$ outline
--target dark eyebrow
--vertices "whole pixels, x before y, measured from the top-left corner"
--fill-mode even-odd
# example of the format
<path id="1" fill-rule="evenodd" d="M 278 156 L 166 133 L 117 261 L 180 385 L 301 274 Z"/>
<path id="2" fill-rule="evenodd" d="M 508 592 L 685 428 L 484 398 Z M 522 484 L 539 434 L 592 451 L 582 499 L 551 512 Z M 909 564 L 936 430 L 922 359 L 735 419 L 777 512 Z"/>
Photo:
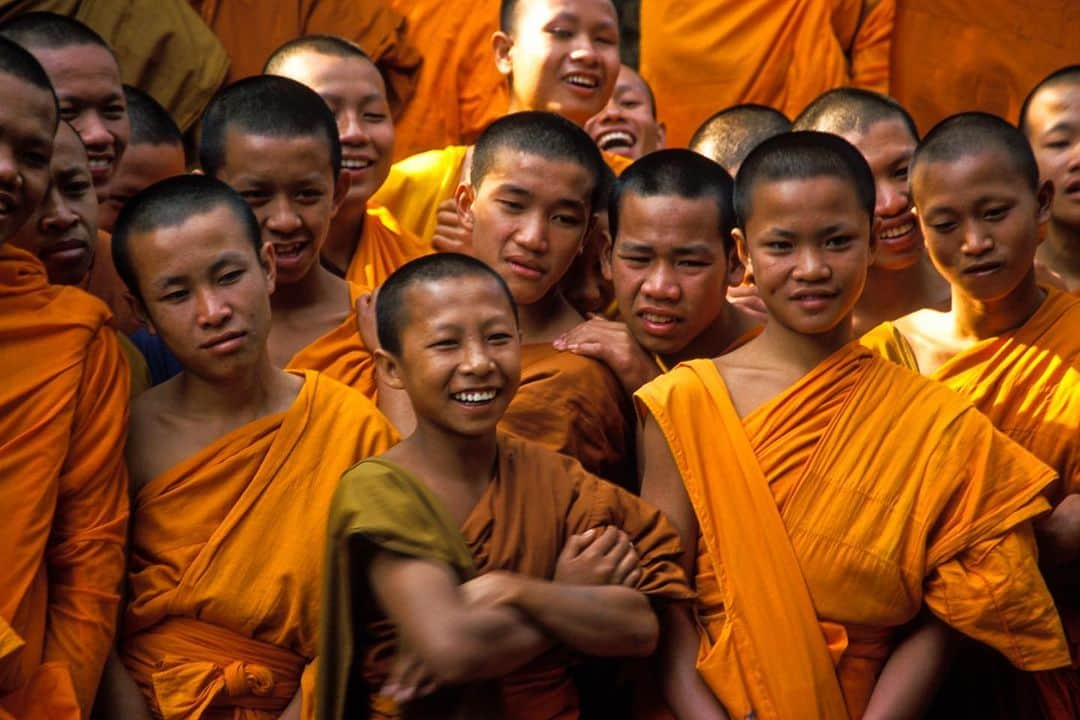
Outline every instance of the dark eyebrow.
<path id="1" fill-rule="evenodd" d="M 1073 124 L 1067 120 L 1061 120 L 1043 132 L 1043 136 L 1061 130 L 1070 130 L 1073 128 Z"/>
<path id="2" fill-rule="evenodd" d="M 711 255 L 715 254 L 713 247 L 704 243 L 694 243 L 689 245 L 679 246 L 674 249 L 674 255 L 689 255 L 706 254 Z"/>
<path id="3" fill-rule="evenodd" d="M 527 197 L 531 197 L 532 193 L 525 188 L 511 183 L 504 183 L 497 186 L 496 191 L 498 193 L 507 193 L 518 196 Z"/>
<path id="4" fill-rule="evenodd" d="M 630 241 L 623 241 L 618 244 L 619 251 L 622 251 L 634 253 L 647 253 L 652 254 L 655 252 L 652 246 L 646 243 L 642 243 Z"/>

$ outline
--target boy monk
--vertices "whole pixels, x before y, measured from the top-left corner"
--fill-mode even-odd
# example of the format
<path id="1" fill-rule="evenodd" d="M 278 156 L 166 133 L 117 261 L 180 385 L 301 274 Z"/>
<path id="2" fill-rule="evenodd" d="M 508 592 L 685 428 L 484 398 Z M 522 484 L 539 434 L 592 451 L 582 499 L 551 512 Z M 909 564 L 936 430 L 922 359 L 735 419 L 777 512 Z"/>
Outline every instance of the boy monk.
<path id="1" fill-rule="evenodd" d="M 462 693 L 468 709 L 452 712 L 453 701 L 432 697 L 436 717 L 578 718 L 579 702 L 566 665 L 572 656 L 646 656 L 656 644 L 657 619 L 649 603 L 691 596 L 677 565 L 678 547 L 674 532 L 663 516 L 630 494 L 585 472 L 577 461 L 496 429 L 520 385 L 521 341 L 512 291 L 501 276 L 475 259 L 452 253 L 418 259 L 395 273 L 380 290 L 376 306 L 381 374 L 409 395 L 418 416 L 416 431 L 398 446 L 351 469 L 343 478 L 331 509 L 327 594 L 320 699 L 327 718 L 399 716 L 393 700 L 411 700 L 415 687 L 455 685 L 481 678 L 501 678 L 501 690 L 484 696 L 474 690 Z M 475 704 L 500 698 L 504 707 L 481 712 Z"/>
<path id="2" fill-rule="evenodd" d="M 508 113 L 531 110 L 541 110 L 558 113 L 580 126 L 603 109 L 612 93 L 619 70 L 619 34 L 617 13 L 611 0 L 501 0 L 500 31 L 492 37 L 495 64 L 509 80 L 510 94 Z M 468 251 L 469 236 L 457 219 L 453 197 L 458 185 L 469 180 L 471 146 L 451 146 L 408 158 L 394 165 L 386 182 L 373 199 L 374 204 L 386 206 L 403 227 L 437 250 Z M 605 159 L 617 174 L 630 165 L 630 159 L 605 153 Z"/>
<path id="3" fill-rule="evenodd" d="M 642 77 L 630 67 L 622 65 L 611 97 L 602 111 L 588 120 L 584 126 L 601 150 L 635 160 L 664 146 L 665 136 L 665 126 L 657 117 L 657 110 L 652 92 Z"/>
<path id="4" fill-rule="evenodd" d="M 122 458 L 128 410 L 128 371 L 108 321 L 109 313 L 103 303 L 78 289 L 49 283 L 46 268 L 35 254 L 11 245 L 10 239 L 43 200 L 50 184 L 50 158 L 59 116 L 57 102 L 44 69 L 29 53 L 9 40 L 0 37 L 0 185 L 5 209 L 0 218 L 0 374 L 0 503 L 6 515 L 0 563 L 0 718 L 74 720 L 88 716 L 114 633 L 124 567 L 124 549 L 128 511 L 127 472 Z"/>
<path id="5" fill-rule="evenodd" d="M 277 367 L 318 370 L 372 397 L 375 389 L 374 360 L 357 331 L 355 301 L 370 289 L 344 280 L 323 267 L 319 259 L 332 219 L 348 193 L 350 177 L 341 172 L 342 152 L 333 114 L 317 93 L 302 84 L 283 77 L 264 75 L 244 79 L 222 90 L 209 105 L 203 119 L 199 155 L 204 173 L 224 181 L 243 197 L 256 215 L 263 240 L 273 245 L 277 279 L 271 301 L 273 315 L 268 345 L 271 360 Z"/>
<path id="6" fill-rule="evenodd" d="M 895 323 L 912 345 L 921 371 L 970 399 L 999 429 L 1056 470 L 1060 481 L 1045 492 L 1056 510 L 1037 526 L 1043 565 L 1072 645 L 1074 667 L 1080 667 L 1080 607 L 1073 582 L 1060 582 L 1073 575 L 1080 555 L 1080 531 L 1076 530 L 1080 509 L 1080 412 L 1080 300 L 1065 292 L 1037 284 L 1033 262 L 1042 230 L 1051 214 L 1053 188 L 1049 180 L 1040 184 L 1038 167 L 1029 145 L 1021 133 L 999 117 L 969 112 L 943 121 L 930 132 L 916 152 L 912 169 L 912 189 L 930 256 L 952 288 L 952 309 L 946 313 L 923 309 Z M 1041 677 L 1051 708 L 1060 689 L 1066 692 L 1065 706 L 1080 703 L 1080 675 L 1074 669 L 1055 678 Z"/>
<path id="7" fill-rule="evenodd" d="M 914 212 L 909 183 L 909 165 L 919 138 L 916 127 L 908 112 L 894 100 L 871 91 L 854 88 L 839 88 L 825 93 L 812 102 L 793 122 L 794 129 L 827 132 L 843 137 L 860 151 L 871 167 L 876 185 L 876 200 L 874 224 L 876 247 L 874 262 L 867 277 L 867 286 L 855 309 L 854 326 L 857 335 L 862 335 L 883 322 L 890 321 L 922 308 L 948 309 L 949 287 L 937 272 L 925 252 L 923 239 Z"/>
<path id="8" fill-rule="evenodd" d="M 735 223 L 731 177 L 716 163 L 688 149 L 660 150 L 635 162 L 616 182 L 610 205 L 610 224 L 614 242 L 603 254 L 604 272 L 613 282 L 620 320 L 593 317 L 556 339 L 555 347 L 604 361 L 619 377 L 628 394 L 683 360 L 721 355 L 749 340 L 760 330 L 760 325 L 725 299 L 727 286 L 742 281 L 743 270 L 730 235 Z"/>
<path id="9" fill-rule="evenodd" d="M 322 262 L 331 272 L 350 281 L 373 287 L 380 285 L 390 273 L 405 262 L 424 253 L 424 248 L 413 234 L 401 231 L 396 221 L 385 208 L 368 207 L 368 200 L 387 178 L 392 160 L 395 134 L 384 82 L 375 65 L 359 47 L 341 38 L 318 35 L 303 37 L 285 44 L 270 57 L 264 72 L 293 79 L 316 91 L 330 107 L 336 120 L 342 149 L 342 171 L 350 180 L 349 191 L 330 225 L 329 233 L 320 253 Z"/>
<path id="10" fill-rule="evenodd" d="M 1036 252 L 1036 263 L 1051 274 L 1067 289 L 1074 293 L 1080 291 L 1080 65 L 1072 65 L 1055 71 L 1034 87 L 1022 106 L 1019 125 L 1033 148 L 1042 179 L 1051 181 L 1055 187 L 1046 238 Z"/>
<path id="11" fill-rule="evenodd" d="M 719 358 L 690 361 L 643 387 L 636 396 L 642 420 L 643 496 L 657 504 L 680 530 L 684 567 L 696 577 L 697 601 L 668 613 L 661 656 L 668 702 L 679 718 L 917 717 L 934 683 L 942 649 L 937 634 L 915 633 L 903 642 L 899 631 L 926 606 L 941 621 L 1000 651 L 1016 666 L 1031 670 L 1059 667 L 1070 661 L 1059 619 L 1037 565 L 1031 522 L 1050 509 L 1041 493 L 1054 481 L 1054 472 L 999 432 L 969 402 L 856 343 L 851 317 L 873 259 L 874 177 L 858 150 L 831 133 L 797 132 L 768 139 L 748 156 L 736 180 L 735 205 L 740 224 L 733 233 L 770 314 L 759 338 Z"/>
<path id="12" fill-rule="evenodd" d="M 688 147 L 720 164 L 727 171 L 734 176 L 750 151 L 766 139 L 790 130 L 791 122 L 782 112 L 770 107 L 751 103 L 732 106 L 716 113 L 703 122 L 690 139 Z"/>
<path id="13" fill-rule="evenodd" d="M 134 505 L 130 590 L 118 660 L 112 660 L 103 693 L 107 717 L 148 717 L 202 716 L 213 712 L 261 719 L 311 717 L 321 583 L 322 533 L 337 477 L 358 460 L 386 450 L 396 438 L 385 420 L 364 396 L 317 372 L 277 370 L 269 357 L 270 301 L 276 274 L 273 244 L 263 239 L 254 215 L 242 198 L 220 181 L 187 174 L 160 182 L 137 196 L 121 210 L 113 240 L 116 263 L 152 327 L 183 365 L 183 373 L 141 395 L 133 406 L 127 449 Z"/>

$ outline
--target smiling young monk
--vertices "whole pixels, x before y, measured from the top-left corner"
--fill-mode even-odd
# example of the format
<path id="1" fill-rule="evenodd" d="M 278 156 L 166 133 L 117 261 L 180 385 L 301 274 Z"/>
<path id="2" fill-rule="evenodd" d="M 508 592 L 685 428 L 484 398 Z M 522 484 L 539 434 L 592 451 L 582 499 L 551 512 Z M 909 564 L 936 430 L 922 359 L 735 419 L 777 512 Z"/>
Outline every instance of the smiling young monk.
<path id="1" fill-rule="evenodd" d="M 377 299 L 380 373 L 409 396 L 416 413 L 416 432 L 396 447 L 349 470 L 342 479 L 331 513 L 321 701 L 326 718 L 399 717 L 398 705 L 433 687 L 449 687 L 420 707 L 405 705 L 406 716 L 526 719 L 578 718 L 579 702 L 567 665 L 574 656 L 644 656 L 656 645 L 657 620 L 650 603 L 690 596 L 677 565 L 678 547 L 673 529 L 656 510 L 624 491 L 585 472 L 577 461 L 498 430 L 520 384 L 522 344 L 512 290 L 501 276 L 479 260 L 457 254 L 439 254 L 411 262 L 389 278 Z M 495 691 L 453 687 L 482 678 L 499 678 Z"/>
<path id="2" fill-rule="evenodd" d="M 770 314 L 759 338 L 719 358 L 690 361 L 643 387 L 636 395 L 642 420 L 643 496 L 659 506 L 680 530 L 686 567 L 696 579 L 697 598 L 691 607 L 672 607 L 666 618 L 661 656 L 667 701 L 679 718 L 824 718 L 917 716 L 932 690 L 943 651 L 939 620 L 993 647 L 1019 667 L 1030 670 L 1060 667 L 1069 661 L 1060 622 L 1038 567 L 1031 521 L 1050 510 L 1041 493 L 1054 482 L 1054 472 L 999 432 L 976 408 L 950 391 L 874 354 L 857 343 L 851 319 L 873 258 L 874 177 L 856 148 L 830 133 L 797 132 L 768 139 L 748 156 L 736 180 L 737 243 Z M 905 639 L 901 632 L 925 607 L 939 619 Z"/>
<path id="3" fill-rule="evenodd" d="M 585 128 L 603 151 L 635 160 L 665 146 L 665 126 L 658 118 L 658 113 L 652 91 L 642 77 L 630 67 L 621 65 L 612 95 L 604 109 L 585 123 Z"/>

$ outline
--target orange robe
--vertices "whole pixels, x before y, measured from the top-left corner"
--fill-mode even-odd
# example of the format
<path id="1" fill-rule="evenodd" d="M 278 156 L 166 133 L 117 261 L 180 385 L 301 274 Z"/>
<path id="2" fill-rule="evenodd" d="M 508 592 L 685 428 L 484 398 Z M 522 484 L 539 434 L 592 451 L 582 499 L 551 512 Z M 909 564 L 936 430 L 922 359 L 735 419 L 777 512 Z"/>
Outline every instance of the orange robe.
<path id="1" fill-rule="evenodd" d="M 386 208 L 370 207 L 367 211 L 360 237 L 345 276 L 346 280 L 371 288 L 380 286 L 392 272 L 407 262 L 430 252 L 430 246 L 425 247 L 413 233 L 403 230 Z"/>
<path id="2" fill-rule="evenodd" d="M 111 242 L 111 235 L 103 230 L 99 230 L 95 244 L 93 261 L 89 272 L 79 286 L 87 292 L 101 299 L 108 306 L 112 313 L 111 324 L 122 334 L 129 335 L 144 325 L 135 312 L 129 291 L 117 272 L 112 259 Z"/>
<path id="3" fill-rule="evenodd" d="M 312 707 L 326 516 L 340 475 L 357 461 L 388 449 L 396 439 L 394 431 L 368 400 L 352 390 L 317 373 L 306 370 L 302 389 L 290 409 L 254 421 L 220 438 L 145 485 L 134 499 L 129 605 L 126 610 L 121 658 L 157 713 L 166 719 L 203 717 L 203 711 L 248 720 L 276 718 L 302 686 L 305 717 L 313 717 Z"/>
<path id="4" fill-rule="evenodd" d="M 499 425 L 500 429 L 577 459 L 587 471 L 625 488 L 637 488 L 633 427 L 633 408 L 619 381 L 607 366 L 596 360 L 564 351 L 557 351 L 548 343 L 529 343 L 521 347 L 521 384 Z"/>
<path id="5" fill-rule="evenodd" d="M 422 152 L 450 145 L 472 144 L 491 121 L 505 114 L 509 100 L 507 82 L 495 65 L 491 39 L 499 27 L 499 0 L 390 0 L 391 8 L 406 18 L 406 41 L 420 52 L 423 58 L 413 99 L 395 121 L 395 159 L 401 159 Z"/>
<path id="6" fill-rule="evenodd" d="M 1076 39 L 1080 34 L 1080 8 L 1070 0 L 1019 3 L 1012 0 L 898 0 L 892 47 L 890 93 L 911 112 L 923 133 L 950 114 L 972 110 L 986 111 L 1016 122 L 1022 100 L 1037 82 L 1054 70 L 1078 61 Z"/>
<path id="7" fill-rule="evenodd" d="M 1060 667 L 1070 661 L 1060 622 L 1038 567 L 1031 521 L 1049 509 L 1041 493 L 1054 479 L 1053 471 L 999 432 L 969 403 L 941 386 L 888 361 L 854 342 L 839 350 L 789 388 L 740 420 L 713 360 L 692 360 L 638 391 L 639 411 L 653 415 L 671 450 L 700 526 L 696 563 L 697 617 L 702 631 L 698 671 L 734 718 L 756 710 L 758 719 L 861 716 L 901 627 L 917 616 L 923 604 L 950 626 L 1002 652 L 1015 666 L 1030 670 Z"/>
<path id="8" fill-rule="evenodd" d="M 533 443 L 500 433 L 498 472 L 460 530 L 475 567 L 456 567 L 462 579 L 492 571 L 505 571 L 538 578 L 553 579 L 558 556 L 570 536 L 592 528 L 615 524 L 629 535 L 640 555 L 643 575 L 636 588 L 653 599 L 687 599 L 693 596 L 678 565 L 680 550 L 675 530 L 659 512 L 634 496 L 585 472 L 579 463 Z M 392 462 L 375 457 L 358 465 L 342 478 L 342 488 L 331 512 L 331 534 L 337 533 L 337 553 L 362 546 L 364 553 L 352 556 L 353 564 L 342 566 L 343 559 L 329 559 L 330 566 L 355 567 L 378 548 L 418 555 L 423 548 L 406 539 L 416 531 L 416 518 L 429 527 L 445 528 L 455 526 L 437 499 L 418 478 Z M 573 655 L 566 647 L 556 647 L 501 679 L 506 719 L 577 718 L 578 695 L 566 668 Z M 337 678 L 362 672 L 369 697 L 375 694 L 385 681 L 397 644 L 393 626 L 360 589 L 369 601 L 359 606 L 370 610 L 350 628 L 338 628 L 326 640 L 359 637 L 358 626 L 364 626 L 367 644 L 335 671 Z M 387 499 L 403 494 L 414 498 L 409 515 L 399 511 L 400 501 Z M 378 700 L 376 717 L 396 717 L 392 707 Z M 387 508 L 395 508 L 394 523 L 387 522 Z M 352 714 L 337 717 L 363 717 L 359 708 L 351 708 Z M 350 496 L 357 499 L 349 506 L 340 502 Z M 449 563 L 458 555 L 441 553 Z M 368 541 L 365 547 L 354 541 L 359 537 Z"/>
<path id="9" fill-rule="evenodd" d="M 700 124 L 712 114 L 732 105 L 754 102 L 774 107 L 794 118 L 811 100 L 830 88 L 851 85 L 886 92 L 889 80 L 889 55 L 896 0 L 718 0 L 714 2 L 643 2 L 641 6 L 640 71 L 655 93 L 659 116 L 667 125 L 667 144 L 672 147 L 684 147 Z"/>
<path id="10" fill-rule="evenodd" d="M 34 255 L 0 243 L 0 390 L 0 502 L 5 522 L 0 557 L 0 718 L 63 720 L 88 716 L 112 641 L 125 563 L 124 550 L 128 509 L 128 479 L 123 457 L 128 410 L 128 369 L 109 323 L 109 311 L 100 301 L 75 288 L 48 284 L 45 268 Z"/>

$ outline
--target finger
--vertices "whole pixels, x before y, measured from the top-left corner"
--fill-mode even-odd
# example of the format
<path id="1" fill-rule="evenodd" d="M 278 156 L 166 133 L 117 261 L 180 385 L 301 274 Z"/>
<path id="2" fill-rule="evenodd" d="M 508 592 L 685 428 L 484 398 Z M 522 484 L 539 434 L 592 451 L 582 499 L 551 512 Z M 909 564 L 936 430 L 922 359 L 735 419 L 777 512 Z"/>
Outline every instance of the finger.
<path id="1" fill-rule="evenodd" d="M 599 532 L 597 537 L 587 549 L 587 552 L 594 557 L 599 557 L 606 556 L 619 540 L 619 536 L 620 530 L 614 526 L 608 526 Z"/>
<path id="2" fill-rule="evenodd" d="M 640 564 L 640 557 L 631 543 L 628 548 L 616 565 L 612 573 L 610 581 L 614 584 L 624 584 L 625 579 L 630 575 L 632 571 L 638 568 Z"/>
<path id="3" fill-rule="evenodd" d="M 572 557 L 576 556 L 593 542 L 597 534 L 595 529 L 591 529 L 579 534 L 572 535 L 565 544 L 563 553 Z"/>
<path id="4" fill-rule="evenodd" d="M 403 673 L 397 683 L 397 688 L 394 697 L 400 702 L 405 702 L 417 696 L 417 692 L 419 687 L 426 679 L 422 664 L 418 658 L 410 657 L 406 663 Z"/>
<path id="5" fill-rule="evenodd" d="M 621 584 L 625 587 L 632 588 L 637 588 L 643 576 L 643 572 L 640 567 L 637 567 L 628 574 Z"/>
<path id="6" fill-rule="evenodd" d="M 603 343 L 592 341 L 585 341 L 583 342 L 574 342 L 566 343 L 564 349 L 575 354 L 599 360 L 609 364 L 611 353 L 610 346 Z"/>

